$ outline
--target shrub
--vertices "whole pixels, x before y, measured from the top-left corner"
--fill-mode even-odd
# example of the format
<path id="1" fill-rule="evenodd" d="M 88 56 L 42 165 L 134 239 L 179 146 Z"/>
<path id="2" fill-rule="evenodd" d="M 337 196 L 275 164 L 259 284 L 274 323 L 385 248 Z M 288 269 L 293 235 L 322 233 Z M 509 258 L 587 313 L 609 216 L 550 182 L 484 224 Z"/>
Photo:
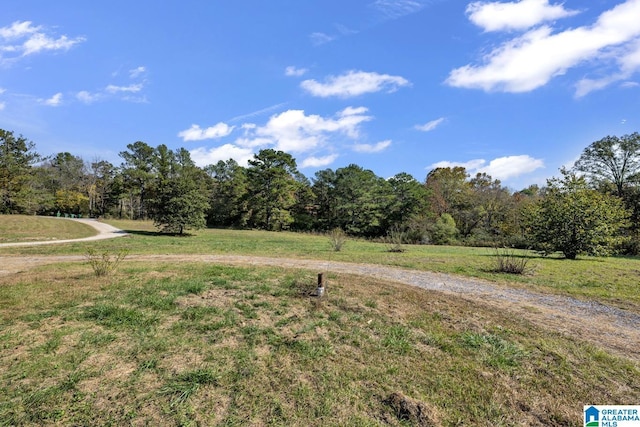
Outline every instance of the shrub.
<path id="1" fill-rule="evenodd" d="M 109 251 L 97 252 L 93 249 L 88 249 L 86 256 L 88 262 L 91 266 L 96 276 L 99 277 L 105 276 L 113 272 L 129 252 L 126 250 L 121 250 L 114 254 L 109 253 Z"/>
<path id="2" fill-rule="evenodd" d="M 346 242 L 347 237 L 344 231 L 340 228 L 335 228 L 328 233 L 329 240 L 331 247 L 334 251 L 339 252 L 342 248 Z"/>
<path id="3" fill-rule="evenodd" d="M 448 244 L 453 242 L 458 232 L 455 222 L 453 218 L 450 214 L 444 213 L 438 218 L 432 228 L 431 233 L 431 242 L 434 244 L 441 245 Z"/>
<path id="4" fill-rule="evenodd" d="M 400 253 L 405 251 L 402 245 L 405 240 L 405 232 L 398 226 L 393 226 L 387 233 L 385 238 L 385 242 L 388 247 L 388 252 Z"/>
<path id="5" fill-rule="evenodd" d="M 496 272 L 512 274 L 528 274 L 533 272 L 532 268 L 528 266 L 529 258 L 528 258 L 516 253 L 516 250 L 511 248 L 503 248 L 495 247 L 495 270 Z"/>

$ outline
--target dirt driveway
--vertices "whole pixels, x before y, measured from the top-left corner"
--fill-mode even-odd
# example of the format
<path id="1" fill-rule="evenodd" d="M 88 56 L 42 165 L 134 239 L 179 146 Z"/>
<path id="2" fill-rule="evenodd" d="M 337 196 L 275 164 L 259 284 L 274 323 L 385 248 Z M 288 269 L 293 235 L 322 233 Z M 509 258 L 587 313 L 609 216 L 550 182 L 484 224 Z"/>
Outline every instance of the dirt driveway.
<path id="1" fill-rule="evenodd" d="M 129 255 L 125 261 L 204 262 L 248 266 L 272 266 L 315 270 L 320 272 L 358 275 L 400 283 L 450 295 L 497 310 L 508 312 L 527 320 L 538 326 L 589 342 L 605 351 L 624 356 L 640 365 L 640 315 L 601 303 L 507 287 L 476 279 L 444 274 L 412 270 L 388 266 L 311 260 L 223 255 Z M 22 256 L 18 257 L 0 256 L 0 276 L 27 270 L 39 265 L 62 262 L 83 261 L 83 256 Z M 112 227 L 95 221 L 84 220 L 99 230 L 99 235 L 84 240 L 122 236 L 123 232 Z"/>

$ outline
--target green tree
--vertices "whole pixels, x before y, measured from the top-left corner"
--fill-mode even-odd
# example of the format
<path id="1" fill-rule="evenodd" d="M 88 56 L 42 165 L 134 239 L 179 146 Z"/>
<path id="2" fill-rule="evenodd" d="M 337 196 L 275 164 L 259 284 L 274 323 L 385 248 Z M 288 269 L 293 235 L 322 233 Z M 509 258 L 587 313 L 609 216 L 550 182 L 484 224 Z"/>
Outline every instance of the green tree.
<path id="1" fill-rule="evenodd" d="M 438 217 L 445 213 L 449 213 L 455 218 L 457 212 L 468 205 L 470 193 L 470 187 L 467 181 L 468 175 L 464 167 L 444 168 L 436 168 L 429 172 L 426 179 L 425 185 L 429 192 L 429 205 L 434 214 Z"/>
<path id="2" fill-rule="evenodd" d="M 366 170 L 354 163 L 346 167 L 337 169 L 335 173 L 335 178 L 332 198 L 334 202 L 335 225 L 350 234 L 364 236 L 381 236 L 385 233 L 384 222 L 392 197 L 392 189 L 390 184 L 384 179 L 377 176 L 370 170 Z"/>
<path id="3" fill-rule="evenodd" d="M 619 241 L 621 231 L 627 224 L 628 212 L 624 209 L 621 200 L 617 197 L 601 193 L 589 187 L 584 177 L 579 177 L 562 169 L 562 178 L 555 178 L 548 180 L 546 189 L 542 198 L 529 206 L 526 212 L 526 226 L 528 234 L 538 248 L 553 251 L 561 251 L 567 259 L 575 259 L 579 254 L 608 255 Z"/>
<path id="4" fill-rule="evenodd" d="M 249 185 L 248 204 L 250 211 L 250 223 L 254 226 L 270 230 L 280 230 L 288 228 L 293 221 L 290 210 L 296 202 L 296 192 L 298 188 L 296 177 L 298 172 L 295 159 L 289 154 L 271 149 L 264 149 L 254 155 L 254 159 L 250 160 L 247 174 Z"/>
<path id="5" fill-rule="evenodd" d="M 205 166 L 205 171 L 211 179 L 210 200 L 210 208 L 207 218 L 207 224 L 214 226 L 237 226 L 242 227 L 246 225 L 247 200 L 248 186 L 246 169 L 238 164 L 235 160 L 231 159 L 225 162 L 220 161 L 214 165 Z"/>
<path id="6" fill-rule="evenodd" d="M 494 180 L 491 176 L 484 173 L 478 173 L 469 182 L 471 189 L 471 194 L 470 209 L 475 215 L 473 226 L 469 233 L 473 233 L 475 237 L 479 235 L 486 240 L 476 243 L 494 243 L 498 240 L 505 240 L 510 237 L 509 228 L 506 224 L 515 209 L 514 201 L 508 189 L 502 186 L 500 180 Z"/>
<path id="7" fill-rule="evenodd" d="M 431 229 L 431 242 L 438 245 L 441 245 L 453 243 L 458 232 L 455 221 L 451 215 L 447 213 L 443 213 L 440 217 L 437 218 Z"/>
<path id="8" fill-rule="evenodd" d="M 574 170 L 585 173 L 596 185 L 601 186 L 613 185 L 617 196 L 624 197 L 626 189 L 631 185 L 635 186 L 640 178 L 640 134 L 636 132 L 632 134 L 620 137 L 608 136 L 589 145 L 583 152 L 574 166 Z"/>
<path id="9" fill-rule="evenodd" d="M 155 152 L 154 148 L 141 141 L 136 141 L 135 143 L 127 145 L 128 151 L 123 151 L 118 154 L 125 160 L 121 167 L 123 176 L 129 192 L 130 208 L 132 219 L 145 219 L 147 216 L 147 211 L 146 202 L 147 198 L 153 197 L 153 185 L 155 178 Z"/>
<path id="10" fill-rule="evenodd" d="M 95 161 L 90 164 L 89 181 L 89 212 L 90 216 L 103 216 L 107 214 L 109 210 L 116 206 L 120 197 L 121 189 L 116 179 L 118 172 L 114 165 L 107 161 L 102 160 L 100 161 Z"/>
<path id="11" fill-rule="evenodd" d="M 53 195 L 55 195 L 55 209 L 64 213 L 85 214 L 89 212 L 89 204 L 91 188 L 91 182 L 83 159 L 68 152 L 60 152 L 43 163 L 41 167 L 47 179 L 47 185 Z"/>
<path id="12" fill-rule="evenodd" d="M 33 142 L 28 141 L 22 136 L 16 137 L 13 132 L 0 129 L 0 212 L 5 213 L 25 213 L 25 206 L 31 197 L 29 183 L 32 171 L 32 165 L 38 161 L 40 157 L 34 150 L 35 146 Z"/>
<path id="13" fill-rule="evenodd" d="M 391 189 L 392 197 L 387 212 L 387 222 L 390 226 L 399 226 L 404 228 L 411 219 L 418 215 L 424 214 L 428 206 L 428 190 L 418 181 L 412 175 L 403 172 L 397 174 L 388 180 Z"/>
<path id="14" fill-rule="evenodd" d="M 297 172 L 294 177 L 297 184 L 297 187 L 295 191 L 295 202 L 291 209 L 291 213 L 293 217 L 292 229 L 299 231 L 309 231 L 314 229 L 316 225 L 315 208 L 315 195 L 311 188 L 311 184 L 308 178 L 300 172 Z"/>
<path id="15" fill-rule="evenodd" d="M 149 199 L 150 213 L 155 225 L 163 232 L 168 233 L 183 234 L 185 230 L 203 228 L 206 224 L 205 217 L 209 206 L 204 184 L 205 173 L 195 165 L 191 159 L 188 151 L 183 148 L 174 153 L 164 145 L 160 145 L 155 150 L 157 170 L 157 174 L 155 186 L 156 191 L 153 199 Z"/>
<path id="16" fill-rule="evenodd" d="M 315 228 L 323 231 L 332 230 L 338 226 L 337 221 L 335 194 L 336 178 L 336 172 L 329 168 L 328 169 L 320 170 L 316 172 L 311 186 L 311 190 L 314 195 L 314 200 L 313 213 L 315 217 Z"/>

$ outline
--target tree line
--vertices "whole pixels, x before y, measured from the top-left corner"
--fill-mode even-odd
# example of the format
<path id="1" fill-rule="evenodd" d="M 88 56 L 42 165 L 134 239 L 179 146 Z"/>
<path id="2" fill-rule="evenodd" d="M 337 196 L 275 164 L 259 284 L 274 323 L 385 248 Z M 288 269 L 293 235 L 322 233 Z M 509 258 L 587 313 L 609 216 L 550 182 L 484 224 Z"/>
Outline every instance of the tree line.
<path id="1" fill-rule="evenodd" d="M 536 249 L 544 253 L 560 251 L 569 259 L 581 254 L 606 254 L 616 251 L 636 254 L 639 248 L 640 186 L 640 135 L 608 136 L 589 145 L 571 170 L 563 169 L 542 188 L 532 185 L 519 191 L 512 191 L 484 172 L 472 176 L 462 167 L 437 168 L 429 172 L 423 182 L 404 172 L 386 179 L 355 164 L 340 168 L 319 170 L 311 180 L 298 171 L 296 161 L 290 154 L 272 149 L 260 150 L 245 168 L 232 159 L 203 167 L 196 166 L 186 149 L 171 150 L 165 145 L 153 147 L 142 141 L 131 143 L 119 155 L 123 161 L 119 166 L 103 160 L 88 162 L 66 151 L 45 158 L 36 152 L 35 143 L 0 128 L 0 212 L 6 214 L 72 215 L 153 220 L 161 232 L 182 234 L 187 230 L 208 226 L 318 232 L 340 229 L 349 235 L 368 238 L 382 238 L 394 232 L 406 243 L 486 245 L 504 245 Z"/>

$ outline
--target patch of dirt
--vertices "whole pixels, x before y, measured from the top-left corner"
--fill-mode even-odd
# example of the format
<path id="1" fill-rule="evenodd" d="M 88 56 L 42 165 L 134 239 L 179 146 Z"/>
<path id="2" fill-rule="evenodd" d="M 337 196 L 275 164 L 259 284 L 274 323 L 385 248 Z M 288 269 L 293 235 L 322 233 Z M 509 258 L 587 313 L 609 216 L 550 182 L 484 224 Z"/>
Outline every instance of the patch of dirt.
<path id="1" fill-rule="evenodd" d="M 434 407 L 423 402 L 410 398 L 399 392 L 394 392 L 385 399 L 384 403 L 391 408 L 396 417 L 400 420 L 404 421 L 408 421 L 413 425 L 424 427 L 436 427 L 442 425 L 439 421 Z"/>

